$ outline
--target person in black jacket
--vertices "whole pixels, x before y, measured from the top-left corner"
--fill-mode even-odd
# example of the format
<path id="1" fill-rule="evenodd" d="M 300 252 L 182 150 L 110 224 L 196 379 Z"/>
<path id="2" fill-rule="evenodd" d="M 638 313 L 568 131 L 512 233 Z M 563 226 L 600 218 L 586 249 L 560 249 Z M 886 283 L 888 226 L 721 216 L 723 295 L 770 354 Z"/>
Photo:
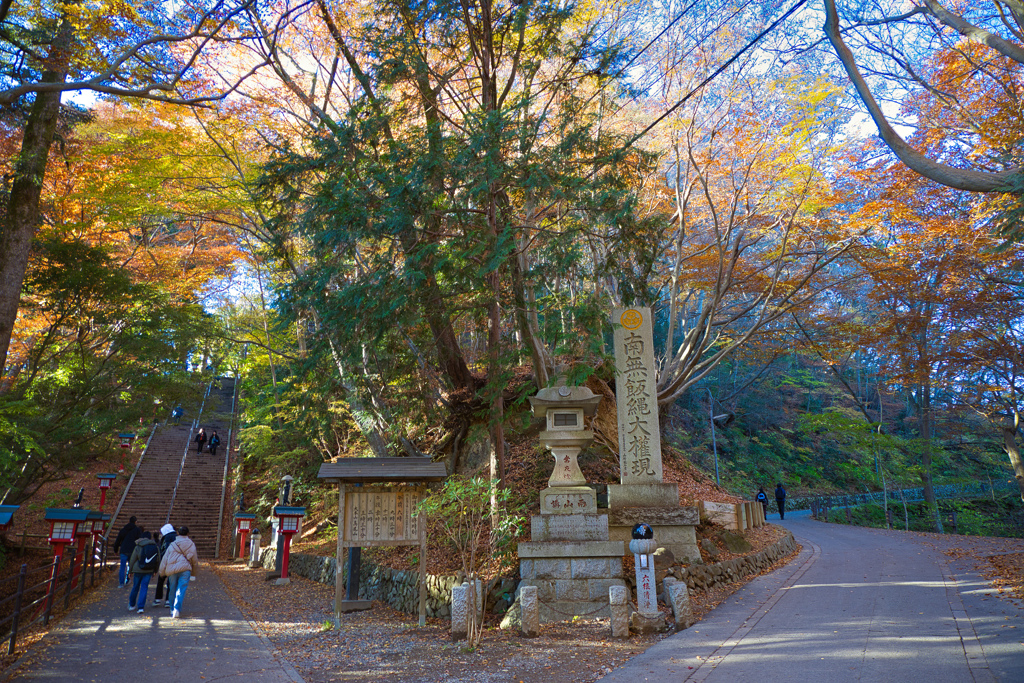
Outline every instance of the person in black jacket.
<path id="1" fill-rule="evenodd" d="M 159 544 L 161 557 L 166 553 L 167 549 L 177 536 L 175 529 L 171 524 L 165 524 L 160 530 L 161 535 Z M 168 577 L 162 576 L 157 573 L 158 577 L 154 597 L 153 606 L 160 606 L 164 601 L 164 587 Z M 168 592 L 166 603 L 167 607 L 171 607 L 172 601 Z"/>
<path id="2" fill-rule="evenodd" d="M 197 444 L 197 454 L 202 452 L 203 447 L 207 440 L 207 437 L 204 428 L 200 428 L 194 439 Z"/>
<path id="3" fill-rule="evenodd" d="M 140 538 L 142 531 L 136 524 L 137 519 L 135 516 L 131 516 L 128 523 L 120 530 L 114 544 L 114 550 L 120 554 L 119 580 L 119 586 L 124 588 L 127 584 L 127 576 L 128 562 L 131 555 L 134 550 L 136 541 Z"/>
<path id="4" fill-rule="evenodd" d="M 777 486 L 775 490 L 775 496 L 780 516 L 780 520 L 784 519 L 785 507 L 786 492 L 781 483 L 777 483 Z"/>

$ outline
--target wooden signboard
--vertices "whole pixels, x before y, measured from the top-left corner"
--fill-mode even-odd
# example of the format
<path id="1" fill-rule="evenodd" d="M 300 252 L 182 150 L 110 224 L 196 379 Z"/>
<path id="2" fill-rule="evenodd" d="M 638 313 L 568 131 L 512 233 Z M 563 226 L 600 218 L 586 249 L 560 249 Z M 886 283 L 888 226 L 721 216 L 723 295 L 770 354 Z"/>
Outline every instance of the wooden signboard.
<path id="1" fill-rule="evenodd" d="M 424 498 L 424 489 L 417 487 L 386 488 L 382 487 L 346 489 L 344 505 L 344 524 L 342 536 L 342 547 L 358 547 L 418 545 L 424 537 L 422 519 L 413 515 L 416 505 Z"/>
<path id="2" fill-rule="evenodd" d="M 445 480 L 445 466 L 425 458 L 352 458 L 322 464 L 318 479 L 337 483 L 339 487 L 336 598 L 336 613 L 369 608 L 368 601 L 346 600 L 342 569 L 346 550 L 363 547 L 417 545 L 420 549 L 419 576 L 419 624 L 425 626 L 426 606 L 426 520 L 412 515 L 416 507 L 426 494 L 426 487 L 407 484 Z M 358 572 L 351 572 L 356 576 L 350 577 L 354 598 L 358 591 Z M 402 482 L 406 485 L 379 485 L 385 483 L 397 484 Z"/>

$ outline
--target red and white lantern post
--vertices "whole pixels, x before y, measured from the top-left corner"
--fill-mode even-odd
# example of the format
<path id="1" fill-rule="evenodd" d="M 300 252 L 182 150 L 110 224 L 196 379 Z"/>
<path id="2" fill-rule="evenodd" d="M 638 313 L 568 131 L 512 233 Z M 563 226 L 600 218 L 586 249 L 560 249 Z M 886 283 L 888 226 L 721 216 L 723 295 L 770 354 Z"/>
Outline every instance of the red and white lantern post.
<path id="1" fill-rule="evenodd" d="M 301 519 L 305 514 L 305 507 L 276 506 L 273 514 L 280 519 L 278 530 L 284 537 L 283 544 L 281 577 L 277 580 L 278 584 L 289 584 L 288 570 L 291 536 L 299 531 Z"/>

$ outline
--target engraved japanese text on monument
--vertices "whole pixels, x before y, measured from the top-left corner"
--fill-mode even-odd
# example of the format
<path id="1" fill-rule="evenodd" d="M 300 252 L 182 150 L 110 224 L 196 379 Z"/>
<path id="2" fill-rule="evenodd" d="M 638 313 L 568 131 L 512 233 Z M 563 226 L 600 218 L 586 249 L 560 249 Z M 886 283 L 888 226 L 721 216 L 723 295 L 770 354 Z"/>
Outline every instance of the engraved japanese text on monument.
<path id="1" fill-rule="evenodd" d="M 642 484 L 662 481 L 661 455 L 650 309 L 645 307 L 613 310 L 612 322 L 616 324 L 614 338 L 617 379 L 616 393 L 619 437 L 621 484 Z"/>

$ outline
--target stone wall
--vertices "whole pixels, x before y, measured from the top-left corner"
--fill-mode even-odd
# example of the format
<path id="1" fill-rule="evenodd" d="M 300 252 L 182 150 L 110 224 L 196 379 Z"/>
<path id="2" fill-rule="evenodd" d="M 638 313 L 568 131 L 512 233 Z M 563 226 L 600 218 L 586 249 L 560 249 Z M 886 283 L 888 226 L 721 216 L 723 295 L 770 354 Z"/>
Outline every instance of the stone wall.
<path id="1" fill-rule="evenodd" d="M 759 573 L 778 560 L 794 551 L 797 545 L 791 533 L 787 532 L 786 536 L 767 548 L 754 554 L 717 563 L 672 568 L 669 574 L 684 582 L 691 591 L 705 589 L 733 582 L 749 575 Z M 361 562 L 359 599 L 378 600 L 409 614 L 418 614 L 417 572 L 396 570 L 376 565 L 365 560 Z M 291 553 L 288 573 L 333 586 L 337 571 L 335 558 L 295 553 Z M 450 616 L 451 591 L 461 576 L 437 576 L 427 574 L 427 617 L 446 618 Z M 507 611 L 519 580 L 500 579 L 487 594 L 487 607 L 490 612 L 501 614 Z M 261 561 L 265 569 L 274 569 L 276 548 L 266 547 L 261 550 Z"/>
<path id="2" fill-rule="evenodd" d="M 791 533 L 787 532 L 786 536 L 763 550 L 753 554 L 713 564 L 691 565 L 685 568 L 674 567 L 669 574 L 686 583 L 691 591 L 705 589 L 732 582 L 753 574 L 759 573 L 778 560 L 796 550 L 797 545 Z"/>
<path id="3" fill-rule="evenodd" d="M 418 572 L 398 570 L 376 565 L 363 559 L 360 566 L 360 582 L 359 599 L 381 601 L 401 611 L 412 614 L 418 614 Z M 289 560 L 289 573 L 332 586 L 335 585 L 337 570 L 336 558 L 296 553 L 291 553 Z M 428 617 L 446 618 L 450 616 L 451 591 L 460 576 L 437 576 L 428 574 L 426 609 Z M 503 579 L 497 582 L 488 595 L 488 609 L 499 614 L 504 613 L 511 601 L 517 582 L 510 579 Z M 276 547 L 264 547 L 261 551 L 261 562 L 264 568 L 272 570 L 275 563 Z"/>

